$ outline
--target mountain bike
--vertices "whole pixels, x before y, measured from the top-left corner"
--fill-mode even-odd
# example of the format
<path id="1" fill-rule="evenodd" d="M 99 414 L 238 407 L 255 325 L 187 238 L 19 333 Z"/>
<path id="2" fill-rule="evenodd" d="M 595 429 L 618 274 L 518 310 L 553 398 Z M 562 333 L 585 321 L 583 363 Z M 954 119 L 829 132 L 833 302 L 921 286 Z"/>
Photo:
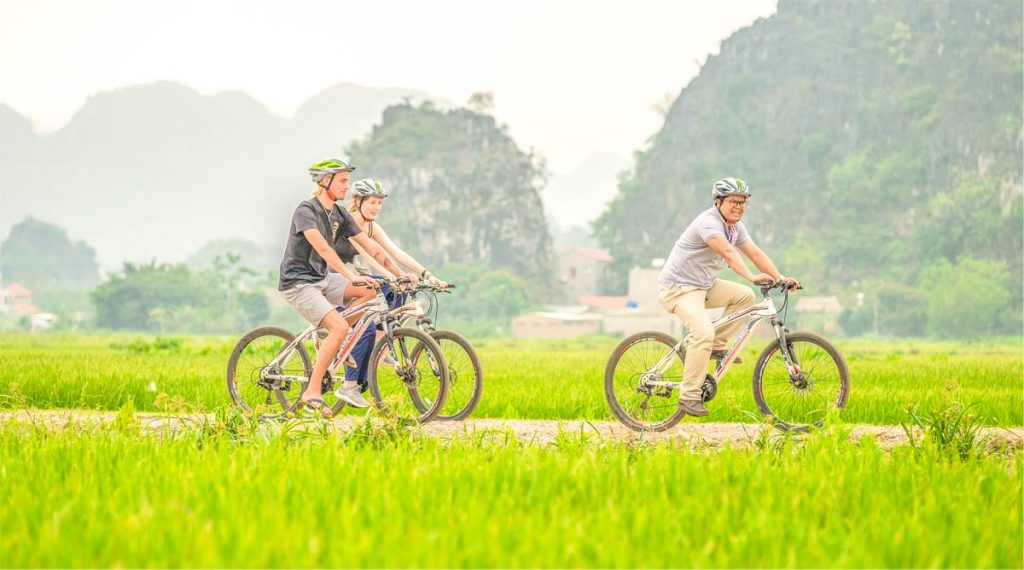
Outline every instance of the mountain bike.
<path id="1" fill-rule="evenodd" d="M 442 349 L 431 336 L 417 329 L 397 326 L 404 312 L 390 310 L 379 288 L 373 299 L 341 310 L 342 316 L 348 318 L 361 314 L 344 338 L 324 377 L 321 391 L 335 415 L 345 407 L 345 402 L 334 398 L 333 391 L 339 381 L 334 372 L 342 364 L 354 365 L 349 356 L 358 340 L 369 327 L 381 324 L 385 334 L 371 351 L 367 382 L 374 404 L 380 412 L 405 420 L 428 422 L 442 409 L 448 389 L 449 373 Z M 319 343 L 318 326 L 310 326 L 297 336 L 280 327 L 266 326 L 251 330 L 239 340 L 228 359 L 227 384 L 232 401 L 246 412 L 261 417 L 277 417 L 295 410 L 312 370 L 311 348 L 314 354 Z M 394 287 L 405 286 L 407 281 L 376 280 Z M 385 353 L 393 355 L 391 359 L 384 359 Z"/>
<path id="2" fill-rule="evenodd" d="M 790 282 L 782 281 L 778 283 L 759 282 L 763 299 L 749 308 L 720 318 L 713 322 L 715 329 L 748 315 L 748 322 L 713 373 L 707 375 L 702 387 L 702 402 L 714 400 L 720 382 L 756 326 L 765 319 L 769 320 L 776 337 L 763 351 L 755 364 L 753 378 L 753 395 L 759 411 L 782 430 L 807 431 L 810 425 L 820 426 L 826 414 L 833 408 L 844 409 L 849 396 L 850 384 L 848 368 L 840 352 L 827 340 L 811 332 L 791 332 L 786 328 L 770 295 L 773 290 L 779 289 L 784 293 L 783 310 L 788 304 Z M 640 431 L 664 431 L 676 425 L 685 415 L 674 392 L 682 383 L 685 359 L 684 339 L 677 341 L 668 334 L 651 331 L 638 333 L 625 339 L 613 351 L 605 369 L 605 395 L 613 414 L 628 427 Z"/>
<path id="3" fill-rule="evenodd" d="M 402 322 L 403 327 L 415 327 L 430 335 L 436 340 L 441 347 L 446 361 L 449 367 L 450 376 L 447 399 L 435 419 L 456 421 L 465 419 L 474 411 L 481 398 L 483 383 L 483 372 L 479 357 L 469 340 L 454 331 L 446 330 L 437 330 L 434 325 L 437 319 L 438 308 L 437 293 L 450 293 L 455 285 L 450 285 L 446 288 L 441 288 L 425 283 L 410 286 L 405 292 L 411 298 L 407 306 L 411 308 Z"/>

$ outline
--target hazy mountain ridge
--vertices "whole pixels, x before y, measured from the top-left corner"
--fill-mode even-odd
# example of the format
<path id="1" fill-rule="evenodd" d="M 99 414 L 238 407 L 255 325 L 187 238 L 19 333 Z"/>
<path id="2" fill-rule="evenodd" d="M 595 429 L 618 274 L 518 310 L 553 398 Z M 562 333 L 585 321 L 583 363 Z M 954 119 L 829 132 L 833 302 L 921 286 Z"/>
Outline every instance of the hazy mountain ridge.
<path id="1" fill-rule="evenodd" d="M 121 260 L 182 260 L 212 239 L 240 238 L 263 244 L 283 244 L 288 220 L 296 203 L 307 196 L 310 184 L 304 166 L 326 155 L 341 154 L 343 146 L 367 133 L 387 105 L 406 99 L 425 98 L 422 91 L 397 88 L 380 89 L 341 84 L 325 90 L 302 105 L 293 119 L 278 118 L 252 96 L 234 91 L 205 96 L 188 87 L 172 82 L 160 82 L 101 93 L 89 98 L 67 125 L 48 135 L 34 135 L 29 121 L 8 107 L 0 105 L 0 239 L 6 236 L 13 224 L 31 215 L 66 228 L 69 234 L 96 247 L 103 265 L 115 268 Z"/>

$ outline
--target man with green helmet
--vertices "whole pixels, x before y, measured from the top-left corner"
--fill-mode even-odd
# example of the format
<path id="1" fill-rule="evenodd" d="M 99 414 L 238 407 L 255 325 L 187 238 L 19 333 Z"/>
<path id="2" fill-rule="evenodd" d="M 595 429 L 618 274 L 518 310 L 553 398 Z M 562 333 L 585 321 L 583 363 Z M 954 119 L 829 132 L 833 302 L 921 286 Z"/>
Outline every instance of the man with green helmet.
<path id="1" fill-rule="evenodd" d="M 301 406 L 319 410 L 324 416 L 331 417 L 330 407 L 325 405 L 321 398 L 323 376 L 351 325 L 335 309 L 340 306 L 372 299 L 378 283 L 371 279 L 363 279 L 345 265 L 334 250 L 337 241 L 351 238 L 382 264 L 393 266 L 393 262 L 376 243 L 367 238 L 348 212 L 334 204 L 344 198 L 348 190 L 350 174 L 356 168 L 339 159 L 331 158 L 315 162 L 307 170 L 317 186 L 313 197 L 300 203 L 293 214 L 284 256 L 280 266 L 279 289 L 281 296 L 309 322 L 328 330 L 327 338 L 321 343 L 309 381 L 299 401 Z M 347 377 L 335 394 L 338 398 L 355 407 L 365 407 L 369 405 L 360 393 L 357 382 Z"/>
<path id="2" fill-rule="evenodd" d="M 702 404 L 701 391 L 710 359 L 722 360 L 726 354 L 725 347 L 728 339 L 743 323 L 738 319 L 716 331 L 706 309 L 722 307 L 727 315 L 752 306 L 756 298 L 750 287 L 718 279 L 718 275 L 727 265 L 742 277 L 753 283 L 783 280 L 782 276 L 772 261 L 752 240 L 741 220 L 751 194 L 746 183 L 738 178 L 723 178 L 713 185 L 712 196 L 714 205 L 696 217 L 677 240 L 659 276 L 658 301 L 665 309 L 679 317 L 689 330 L 684 342 L 686 352 L 682 384 L 679 397 L 681 407 L 692 416 L 706 416 L 709 412 Z M 762 273 L 754 274 L 746 266 L 736 249 L 745 254 Z M 790 289 L 799 288 L 799 282 L 789 277 Z"/>

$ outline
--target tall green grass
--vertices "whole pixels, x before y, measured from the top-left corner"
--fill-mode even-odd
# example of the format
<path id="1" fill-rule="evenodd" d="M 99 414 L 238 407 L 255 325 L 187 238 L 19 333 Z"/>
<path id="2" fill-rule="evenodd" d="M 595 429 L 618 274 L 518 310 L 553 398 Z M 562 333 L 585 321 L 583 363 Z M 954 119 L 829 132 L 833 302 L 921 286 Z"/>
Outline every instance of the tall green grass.
<path id="1" fill-rule="evenodd" d="M 224 380 L 226 361 L 236 339 L 221 337 L 178 337 L 167 339 L 119 334 L 99 335 L 0 335 L 0 405 L 15 406 L 117 409 L 131 400 L 139 410 L 156 410 L 160 393 L 201 409 L 212 409 L 229 401 Z M 995 425 L 1024 425 L 1024 358 L 1020 338 L 1005 342 L 966 344 L 902 341 L 850 341 L 838 343 L 848 362 L 852 378 L 851 396 L 844 417 L 848 422 L 894 424 L 905 420 L 907 407 L 933 408 L 950 398 L 970 404 L 983 423 Z M 596 420 L 610 418 L 603 392 L 603 372 L 609 354 L 618 340 L 604 337 L 563 340 L 488 339 L 477 343 L 485 374 L 484 396 L 474 417 Z M 714 401 L 709 404 L 712 414 L 702 421 L 758 421 L 751 391 L 752 368 L 762 346 L 756 341 L 743 355 L 744 363 L 729 370 Z"/>
<path id="2" fill-rule="evenodd" d="M 128 409 L 112 426 L 87 432 L 51 430 L 10 422 L 0 426 L 0 567 L 303 567 L 320 566 L 425 567 L 1021 567 L 1023 457 L 1019 453 L 976 456 L 963 460 L 922 447 L 882 451 L 870 441 L 848 444 L 842 432 L 819 434 L 800 446 L 781 441 L 756 449 L 697 452 L 667 444 L 630 446 L 563 434 L 551 446 L 524 445 L 500 434 L 445 442 L 394 429 L 362 429 L 343 437 L 327 437 L 274 424 L 223 423 L 187 431 L 172 439 L 141 434 Z"/>

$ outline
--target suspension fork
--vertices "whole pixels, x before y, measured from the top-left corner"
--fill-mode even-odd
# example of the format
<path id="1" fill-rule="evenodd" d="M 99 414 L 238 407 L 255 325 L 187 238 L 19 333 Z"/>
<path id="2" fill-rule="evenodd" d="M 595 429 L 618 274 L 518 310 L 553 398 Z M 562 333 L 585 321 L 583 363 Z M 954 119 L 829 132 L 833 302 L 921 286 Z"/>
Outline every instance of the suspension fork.
<path id="1" fill-rule="evenodd" d="M 787 331 L 783 323 L 776 318 L 773 318 L 772 325 L 780 344 L 780 350 L 785 364 L 792 380 L 798 375 L 802 373 L 802 369 L 794 354 L 791 354 L 789 345 L 786 337 Z"/>
<path id="2" fill-rule="evenodd" d="M 410 359 L 410 355 L 407 352 L 407 348 L 404 343 L 397 343 L 401 349 L 396 351 L 396 344 L 394 340 L 394 322 L 389 319 L 382 319 L 382 326 L 384 330 L 384 338 L 387 347 L 396 361 L 400 369 L 404 368 Z"/>

